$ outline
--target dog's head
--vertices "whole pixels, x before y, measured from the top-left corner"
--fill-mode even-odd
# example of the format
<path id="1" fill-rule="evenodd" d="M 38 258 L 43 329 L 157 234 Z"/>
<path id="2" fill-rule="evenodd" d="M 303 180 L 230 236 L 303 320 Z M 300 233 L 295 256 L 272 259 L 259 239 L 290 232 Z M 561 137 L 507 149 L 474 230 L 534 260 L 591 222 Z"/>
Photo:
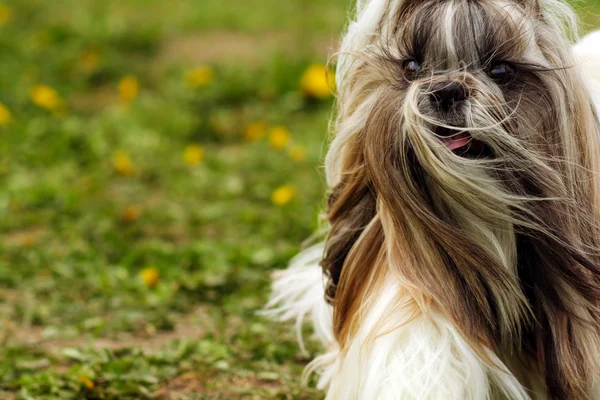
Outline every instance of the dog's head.
<path id="1" fill-rule="evenodd" d="M 411 294 L 416 310 L 434 308 L 450 318 L 474 344 L 496 349 L 506 346 L 525 346 L 541 363 L 551 392 L 559 398 L 566 393 L 583 393 L 592 356 L 568 344 L 578 340 L 586 342 L 598 334 L 600 289 L 599 212 L 600 133 L 597 116 L 571 53 L 569 38 L 573 14 L 566 4 L 553 0 L 521 0 L 359 0 L 356 19 L 350 24 L 338 57 L 338 116 L 336 132 L 326 163 L 328 181 L 332 189 L 329 205 L 330 230 L 323 266 L 330 277 L 328 294 L 335 307 L 336 331 L 341 344 L 350 339 L 365 305 L 381 280 L 394 276 Z M 600 358 L 595 347 L 593 357 Z"/>

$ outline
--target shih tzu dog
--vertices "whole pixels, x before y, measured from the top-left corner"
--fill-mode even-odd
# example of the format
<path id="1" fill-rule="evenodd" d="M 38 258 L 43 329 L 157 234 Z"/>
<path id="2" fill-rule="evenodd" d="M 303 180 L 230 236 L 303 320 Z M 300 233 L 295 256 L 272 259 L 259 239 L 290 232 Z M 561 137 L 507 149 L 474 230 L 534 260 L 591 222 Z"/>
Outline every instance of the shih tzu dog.
<path id="1" fill-rule="evenodd" d="M 600 125 L 593 98 L 598 95 L 592 76 L 599 76 L 600 37 L 592 35 L 573 50 L 575 17 L 569 6 L 559 0 L 358 0 L 357 10 L 343 40 L 337 66 L 338 93 L 335 132 L 325 163 L 330 194 L 327 213 L 328 233 L 324 242 L 301 253 L 289 269 L 276 275 L 269 313 L 280 320 L 296 320 L 299 333 L 303 319 L 309 315 L 326 351 L 309 365 L 308 372 L 319 373 L 318 386 L 327 391 L 327 399 L 419 399 L 454 400 L 513 399 L 600 399 Z"/>

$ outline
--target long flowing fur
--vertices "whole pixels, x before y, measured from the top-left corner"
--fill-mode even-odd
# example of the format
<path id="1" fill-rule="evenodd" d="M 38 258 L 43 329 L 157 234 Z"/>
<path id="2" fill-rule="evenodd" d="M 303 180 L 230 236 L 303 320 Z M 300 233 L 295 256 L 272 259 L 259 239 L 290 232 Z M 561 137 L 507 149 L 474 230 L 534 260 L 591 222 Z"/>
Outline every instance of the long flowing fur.
<path id="1" fill-rule="evenodd" d="M 333 324 L 316 321 L 328 352 L 314 361 L 308 369 L 321 373 L 320 387 L 327 389 L 328 399 L 598 399 L 596 376 L 600 373 L 600 142 L 600 125 L 591 98 L 595 86 L 586 84 L 567 38 L 572 37 L 575 18 L 568 5 L 556 0 L 524 0 L 515 4 L 493 0 L 358 0 L 356 14 L 342 43 L 337 69 L 338 105 L 336 132 L 326 159 L 327 180 L 331 190 L 328 214 L 330 230 L 323 247 L 308 253 L 320 257 L 327 286 L 309 286 L 289 277 L 305 273 L 294 267 L 276 283 L 273 304 L 283 303 L 278 312 L 282 319 L 301 318 L 310 310 L 328 310 L 325 299 L 333 306 Z M 459 82 L 470 95 L 464 119 L 459 126 L 450 125 L 431 112 L 428 101 L 435 86 L 450 79 Z M 461 158 L 442 144 L 436 131 L 440 128 L 467 132 L 494 155 L 490 157 Z M 508 87 L 495 84 L 484 74 L 485 63 L 499 57 L 512 60 L 520 71 L 518 79 Z M 423 67 L 431 72 L 416 79 L 406 80 L 403 69 L 405 59 L 424 48 L 438 57 Z M 575 51 L 581 58 L 585 53 L 583 44 Z"/>
<path id="2" fill-rule="evenodd" d="M 289 268 L 284 271 L 278 271 L 274 277 L 271 299 L 262 313 L 266 317 L 283 322 L 292 320 L 295 324 L 297 338 L 303 352 L 306 352 L 302 335 L 302 327 L 305 317 L 310 317 L 315 335 L 323 345 L 327 346 L 334 341 L 332 325 L 332 318 L 333 314 L 331 305 L 326 302 L 324 294 L 325 280 L 319 265 L 323 252 L 323 244 L 317 244 L 303 252 L 293 259 Z"/>

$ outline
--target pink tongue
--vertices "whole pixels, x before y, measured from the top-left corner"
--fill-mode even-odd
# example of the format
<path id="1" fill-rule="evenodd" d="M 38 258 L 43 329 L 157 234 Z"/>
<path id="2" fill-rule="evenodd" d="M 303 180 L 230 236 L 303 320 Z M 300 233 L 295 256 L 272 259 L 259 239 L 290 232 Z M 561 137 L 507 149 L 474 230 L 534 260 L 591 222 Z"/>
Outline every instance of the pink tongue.
<path id="1" fill-rule="evenodd" d="M 454 151 L 452 150 L 458 149 L 467 145 L 471 142 L 471 137 L 468 133 L 464 132 L 451 137 L 445 138 L 442 139 L 442 142 L 447 146 L 449 150 Z"/>

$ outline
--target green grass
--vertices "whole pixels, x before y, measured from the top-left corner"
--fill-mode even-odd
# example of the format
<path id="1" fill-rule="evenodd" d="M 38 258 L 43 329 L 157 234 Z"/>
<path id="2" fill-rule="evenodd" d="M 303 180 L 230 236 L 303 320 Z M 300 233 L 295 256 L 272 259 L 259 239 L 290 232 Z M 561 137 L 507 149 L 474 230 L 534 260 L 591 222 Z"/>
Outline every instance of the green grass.
<path id="1" fill-rule="evenodd" d="M 0 28 L 0 102 L 12 113 L 12 122 L 0 129 L 0 399 L 238 399 L 242 398 L 319 399 L 323 395 L 300 384 L 299 376 L 309 357 L 300 353 L 290 327 L 270 323 L 254 314 L 268 298 L 269 272 L 284 266 L 317 227 L 318 215 L 324 203 L 324 185 L 321 164 L 332 100 L 308 100 L 297 88 L 302 73 L 312 62 L 324 62 L 328 47 L 342 28 L 349 0 L 258 0 L 251 2 L 177 0 L 173 3 L 159 0 L 22 0 L 4 3 L 13 14 Z M 244 138 L 245 127 L 256 120 L 287 127 L 293 136 L 285 149 L 273 149 L 265 138 L 252 143 Z M 31 89 L 40 84 L 51 86 L 62 98 L 67 107 L 54 113 L 32 103 Z M 193 89 L 185 80 L 186 70 L 207 63 L 215 73 L 210 85 Z M 127 107 L 119 102 L 118 83 L 126 75 L 137 77 L 140 93 Z M 279 207 L 272 202 L 272 191 L 285 184 L 297 189 L 291 203 Z M 200 165 L 185 164 L 183 153 L 188 145 L 201 145 L 206 153 Z M 131 158 L 131 174 L 119 174 L 112 159 L 121 150 Z M 598 25 L 598 4 L 579 3 L 588 23 Z M 146 285 L 139 274 L 145 268 L 153 268 L 160 274 L 157 285 Z M 304 161 L 293 161 L 288 150 L 299 145 L 307 153 Z"/>

